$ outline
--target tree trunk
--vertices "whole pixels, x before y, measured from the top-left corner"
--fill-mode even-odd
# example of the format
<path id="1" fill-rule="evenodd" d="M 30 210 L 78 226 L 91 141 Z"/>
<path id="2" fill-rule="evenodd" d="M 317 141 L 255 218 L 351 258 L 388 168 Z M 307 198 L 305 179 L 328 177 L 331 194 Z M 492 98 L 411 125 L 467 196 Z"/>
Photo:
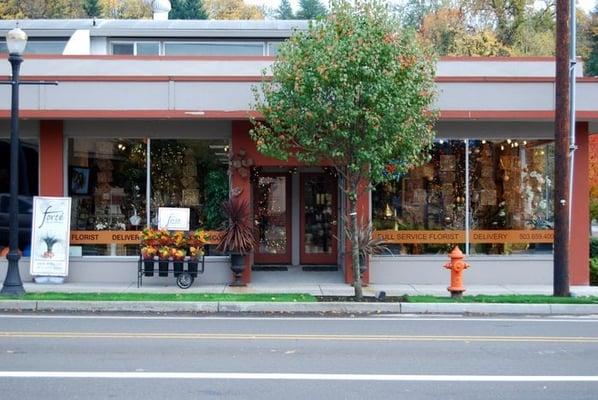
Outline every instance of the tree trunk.
<path id="1" fill-rule="evenodd" d="M 353 267 L 353 283 L 356 301 L 357 300 L 361 301 L 363 298 L 361 277 L 359 259 L 359 251 L 357 217 L 357 207 L 356 188 L 353 188 L 349 201 L 350 204 L 351 236 L 352 263 Z"/>

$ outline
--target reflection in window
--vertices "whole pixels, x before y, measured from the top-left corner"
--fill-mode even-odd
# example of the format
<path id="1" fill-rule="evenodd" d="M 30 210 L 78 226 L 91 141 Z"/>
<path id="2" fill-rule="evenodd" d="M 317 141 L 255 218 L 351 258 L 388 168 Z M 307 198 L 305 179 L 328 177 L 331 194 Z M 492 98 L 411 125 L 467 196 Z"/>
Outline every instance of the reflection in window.
<path id="1" fill-rule="evenodd" d="M 51 40 L 47 40 L 33 39 L 30 38 L 27 43 L 24 53 L 27 54 L 62 54 L 67 43 L 68 39 Z M 0 53 L 8 53 L 7 47 L 5 41 L 0 41 Z"/>
<path id="2" fill-rule="evenodd" d="M 276 56 L 278 53 L 278 49 L 280 45 L 283 42 L 268 42 L 268 56 Z"/>
<path id="3" fill-rule="evenodd" d="M 164 44 L 164 49 L 165 55 L 185 55 L 208 56 L 264 56 L 264 44 L 260 42 L 248 43 L 228 43 L 224 42 L 214 43 L 200 43 L 178 42 L 169 42 Z"/>
<path id="4" fill-rule="evenodd" d="M 502 141 L 470 140 L 470 177 L 472 230 L 544 230 L 553 228 L 553 200 L 554 146 L 552 141 L 540 140 L 509 139 Z M 529 252 L 551 252 L 553 246 L 549 243 L 537 244 L 533 243 L 472 243 L 471 252 L 486 254 L 505 254 Z"/>
<path id="5" fill-rule="evenodd" d="M 406 174 L 395 180 L 378 185 L 372 193 L 373 209 L 373 222 L 375 230 L 414 231 L 449 230 L 464 230 L 465 217 L 465 145 L 463 141 L 452 141 L 441 140 L 434 144 L 429 162 L 421 166 L 413 168 Z M 387 245 L 393 253 L 403 254 L 444 253 L 454 243 L 438 244 L 425 243 L 425 240 L 414 239 L 415 243 L 393 244 Z"/>
<path id="6" fill-rule="evenodd" d="M 135 47 L 134 43 L 113 43 L 112 46 L 112 54 L 115 55 L 134 55 L 135 53 Z"/>
<path id="7" fill-rule="evenodd" d="M 159 43 L 157 42 L 137 42 L 136 45 L 136 55 L 159 55 Z"/>
<path id="8" fill-rule="evenodd" d="M 112 55 L 137 55 L 141 56 L 146 55 L 160 55 L 160 42 L 139 41 L 135 42 L 112 42 Z"/>
<path id="9" fill-rule="evenodd" d="M 19 195 L 18 203 L 19 225 L 19 247 L 25 256 L 30 256 L 30 250 L 32 213 L 32 206 L 33 196 L 38 195 L 38 139 L 21 139 L 19 151 L 19 187 L 18 191 Z M 0 249 L 8 245 L 9 241 L 9 222 L 10 216 L 9 212 L 10 194 L 10 141 L 7 139 L 0 139 Z"/>

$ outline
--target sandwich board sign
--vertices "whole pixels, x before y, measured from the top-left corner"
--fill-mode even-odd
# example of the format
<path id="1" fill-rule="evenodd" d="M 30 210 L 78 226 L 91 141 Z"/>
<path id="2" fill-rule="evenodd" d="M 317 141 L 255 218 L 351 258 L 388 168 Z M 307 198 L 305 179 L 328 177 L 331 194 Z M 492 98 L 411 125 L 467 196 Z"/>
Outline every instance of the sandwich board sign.
<path id="1" fill-rule="evenodd" d="M 35 196 L 33 200 L 32 239 L 31 243 L 30 274 L 34 276 L 49 276 L 66 277 L 68 274 L 71 206 L 71 197 L 41 197 Z"/>

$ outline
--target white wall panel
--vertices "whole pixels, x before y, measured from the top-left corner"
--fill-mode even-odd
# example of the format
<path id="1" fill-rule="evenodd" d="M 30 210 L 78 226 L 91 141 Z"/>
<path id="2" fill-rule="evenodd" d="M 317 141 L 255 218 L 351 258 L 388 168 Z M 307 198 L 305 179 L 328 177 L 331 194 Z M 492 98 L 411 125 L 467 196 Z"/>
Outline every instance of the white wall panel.
<path id="1" fill-rule="evenodd" d="M 578 110 L 583 111 L 594 111 L 598 110 L 598 78 L 595 83 L 593 82 L 578 82 L 576 87 L 577 93 L 576 98 L 577 100 L 576 105 Z"/>
<path id="2" fill-rule="evenodd" d="M 247 82 L 177 82 L 175 86 L 175 109 L 184 110 L 225 110 L 229 111 L 240 110 L 249 110 L 253 99 L 251 87 L 256 84 Z"/>
<path id="3" fill-rule="evenodd" d="M 440 83 L 439 88 L 439 95 L 435 106 L 441 110 L 539 110 L 554 110 L 554 85 L 550 83 Z"/>
<path id="4" fill-rule="evenodd" d="M 47 96 L 45 101 L 46 109 L 55 110 L 83 110 L 87 109 L 110 110 L 168 110 L 168 82 L 62 82 L 57 86 L 48 88 L 46 92 Z"/>

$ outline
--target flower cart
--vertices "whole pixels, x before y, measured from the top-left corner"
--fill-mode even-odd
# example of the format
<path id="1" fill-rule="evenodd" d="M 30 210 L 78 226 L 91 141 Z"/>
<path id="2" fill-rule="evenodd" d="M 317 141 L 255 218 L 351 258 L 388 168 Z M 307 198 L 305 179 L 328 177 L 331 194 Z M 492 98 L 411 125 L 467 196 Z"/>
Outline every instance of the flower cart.
<path id="1" fill-rule="evenodd" d="M 205 257 L 203 248 L 207 240 L 206 232 L 199 230 L 187 233 L 181 232 L 171 232 L 164 230 L 156 230 L 147 227 L 142 233 L 142 240 L 140 257 L 138 262 L 137 287 L 143 286 L 143 277 L 153 277 L 157 271 L 158 276 L 165 277 L 171 274 L 176 278 L 176 284 L 184 290 L 190 287 L 198 275 L 204 272 L 205 264 Z"/>

